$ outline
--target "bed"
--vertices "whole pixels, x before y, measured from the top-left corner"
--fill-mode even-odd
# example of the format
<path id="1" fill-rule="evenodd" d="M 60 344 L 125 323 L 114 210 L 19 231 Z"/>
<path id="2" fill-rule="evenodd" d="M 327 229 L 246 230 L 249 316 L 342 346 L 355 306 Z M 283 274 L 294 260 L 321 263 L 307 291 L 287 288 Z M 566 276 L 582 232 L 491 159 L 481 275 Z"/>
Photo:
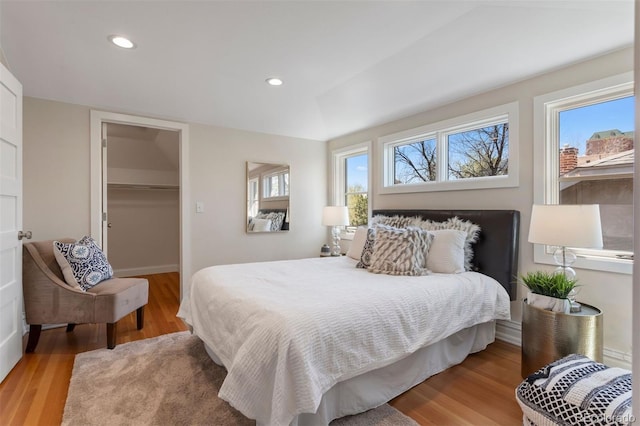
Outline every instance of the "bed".
<path id="1" fill-rule="evenodd" d="M 495 339 L 495 319 L 509 319 L 509 300 L 515 300 L 519 215 L 517 211 L 484 210 L 477 211 L 379 210 L 374 215 L 419 217 L 439 221 L 455 216 L 481 226 L 470 271 L 457 274 L 432 274 L 425 276 L 390 276 L 356 268 L 357 260 L 344 256 L 209 267 L 194 274 L 189 298 L 182 301 L 179 314 L 202 341 L 213 361 L 225 367 L 228 373 L 218 395 L 259 425 L 326 425 L 333 419 L 379 406 L 434 374 L 463 361 L 468 354 L 482 350 Z"/>

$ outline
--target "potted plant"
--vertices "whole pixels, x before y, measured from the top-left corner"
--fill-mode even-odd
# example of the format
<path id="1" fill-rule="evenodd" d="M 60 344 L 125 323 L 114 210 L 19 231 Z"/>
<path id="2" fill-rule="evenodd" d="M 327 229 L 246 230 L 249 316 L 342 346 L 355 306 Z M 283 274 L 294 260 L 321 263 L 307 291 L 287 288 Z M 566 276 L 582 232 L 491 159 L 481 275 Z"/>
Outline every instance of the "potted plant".
<path id="1" fill-rule="evenodd" d="M 527 297 L 527 303 L 541 309 L 549 310 L 557 312 L 570 313 L 571 309 L 571 302 L 568 298 L 577 285 L 577 280 L 566 277 L 563 273 L 553 272 L 537 271 L 535 272 L 530 272 L 521 277 L 524 285 L 529 289 Z"/>

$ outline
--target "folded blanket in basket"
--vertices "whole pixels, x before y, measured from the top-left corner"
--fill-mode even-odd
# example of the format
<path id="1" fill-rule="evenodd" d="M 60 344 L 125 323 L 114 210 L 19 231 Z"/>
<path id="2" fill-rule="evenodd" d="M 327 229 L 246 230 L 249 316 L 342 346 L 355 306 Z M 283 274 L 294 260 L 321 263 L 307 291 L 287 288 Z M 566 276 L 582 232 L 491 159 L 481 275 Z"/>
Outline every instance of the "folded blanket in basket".
<path id="1" fill-rule="evenodd" d="M 533 374 L 516 388 L 516 398 L 522 409 L 525 423 L 539 425 L 574 425 L 578 424 L 597 425 L 629 425 L 635 420 L 631 414 L 631 397 L 632 377 L 630 371 L 619 368 L 611 368 L 593 361 L 582 355 L 573 354 L 552 363 Z"/>

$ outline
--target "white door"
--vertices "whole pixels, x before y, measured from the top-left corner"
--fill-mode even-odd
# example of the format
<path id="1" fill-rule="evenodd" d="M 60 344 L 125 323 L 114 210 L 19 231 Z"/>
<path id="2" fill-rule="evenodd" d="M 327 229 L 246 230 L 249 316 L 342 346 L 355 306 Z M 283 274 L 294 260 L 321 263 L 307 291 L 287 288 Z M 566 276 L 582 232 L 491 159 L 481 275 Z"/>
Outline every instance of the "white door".
<path id="1" fill-rule="evenodd" d="M 0 380 L 3 380 L 22 356 L 22 264 L 22 139 L 22 87 L 18 80 L 0 63 Z"/>

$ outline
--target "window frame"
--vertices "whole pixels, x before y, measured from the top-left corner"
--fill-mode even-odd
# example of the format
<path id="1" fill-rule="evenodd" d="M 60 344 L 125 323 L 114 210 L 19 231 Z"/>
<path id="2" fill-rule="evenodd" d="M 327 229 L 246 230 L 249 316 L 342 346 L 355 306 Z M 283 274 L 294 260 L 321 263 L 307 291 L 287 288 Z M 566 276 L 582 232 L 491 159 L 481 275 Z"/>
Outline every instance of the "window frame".
<path id="1" fill-rule="evenodd" d="M 365 142 L 338 149 L 332 150 L 332 181 L 333 179 L 331 199 L 333 205 L 338 205 L 342 206 L 346 205 L 346 158 L 367 154 L 367 197 L 368 205 L 367 214 L 369 221 L 372 216 L 372 145 L 371 141 Z M 342 237 L 348 237 L 345 239 L 350 239 L 356 231 L 344 229 Z"/>
<path id="2" fill-rule="evenodd" d="M 288 167 L 267 174 L 261 175 L 262 185 L 262 199 L 267 200 L 273 201 L 280 200 L 284 200 L 289 198 L 289 185 L 288 178 L 285 186 L 285 181 L 284 176 L 290 173 L 289 172 Z M 274 196 L 270 196 L 271 184 L 271 178 L 277 177 L 278 181 L 279 190 L 279 194 Z M 280 193 L 281 188 L 287 189 L 284 194 Z"/>
<path id="3" fill-rule="evenodd" d="M 519 183 L 519 103 L 517 101 L 453 118 L 388 135 L 378 138 L 378 147 L 382 153 L 381 168 L 379 172 L 380 180 L 379 194 L 386 194 L 461 190 L 517 187 Z M 448 175 L 448 136 L 453 134 L 485 127 L 504 122 L 509 124 L 509 142 L 508 153 L 509 171 L 507 175 L 491 176 L 449 180 Z M 394 148 L 400 145 L 423 141 L 429 139 L 436 139 L 436 165 L 437 169 L 435 181 L 404 184 L 394 184 Z"/>
<path id="4" fill-rule="evenodd" d="M 635 95 L 634 90 L 633 73 L 629 72 L 607 78 L 575 86 L 535 97 L 534 102 L 534 142 L 534 184 L 534 204 L 557 204 L 559 200 L 559 152 L 560 148 L 559 133 L 559 113 L 565 110 Z M 632 274 L 633 260 L 617 258 L 613 256 L 616 251 L 600 249 L 577 249 L 572 249 L 578 257 L 572 267 L 576 268 L 627 274 Z M 534 263 L 556 265 L 553 256 L 553 247 L 534 243 Z"/>
<path id="5" fill-rule="evenodd" d="M 248 203 L 247 210 L 249 216 L 254 216 L 257 214 L 260 200 L 260 180 L 258 176 L 248 179 L 248 186 L 247 191 L 248 189 Z M 252 189 L 252 185 L 255 185 L 255 194 Z"/>

